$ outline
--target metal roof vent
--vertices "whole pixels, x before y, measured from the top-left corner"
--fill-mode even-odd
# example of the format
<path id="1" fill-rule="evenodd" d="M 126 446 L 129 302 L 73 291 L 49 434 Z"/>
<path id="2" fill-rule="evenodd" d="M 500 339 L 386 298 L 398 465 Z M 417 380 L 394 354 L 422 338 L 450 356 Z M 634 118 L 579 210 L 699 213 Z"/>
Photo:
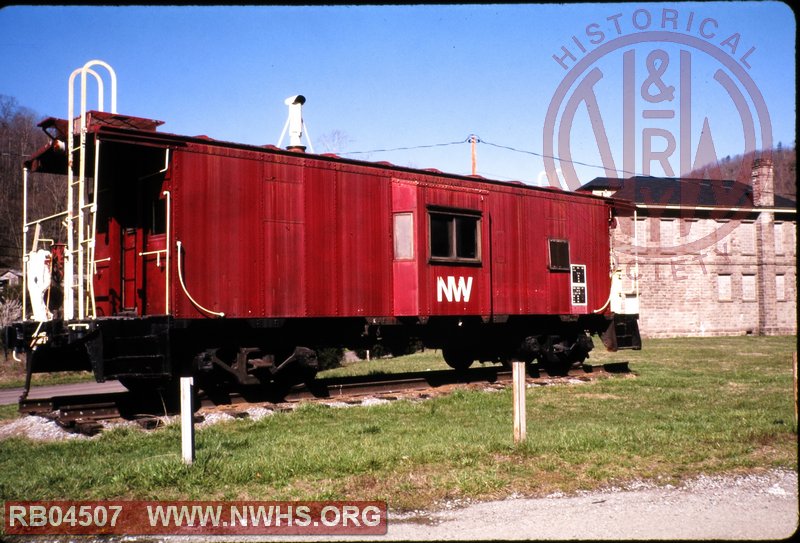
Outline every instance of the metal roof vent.
<path id="1" fill-rule="evenodd" d="M 287 130 L 289 130 L 289 145 L 286 150 L 301 152 L 305 152 L 306 147 L 302 143 L 303 130 L 306 129 L 306 140 L 313 154 L 314 150 L 310 141 L 305 124 L 302 117 L 302 107 L 306 100 L 305 96 L 299 95 L 287 97 L 284 102 L 289 107 L 288 117 L 282 132 L 277 146 L 280 147 Z"/>

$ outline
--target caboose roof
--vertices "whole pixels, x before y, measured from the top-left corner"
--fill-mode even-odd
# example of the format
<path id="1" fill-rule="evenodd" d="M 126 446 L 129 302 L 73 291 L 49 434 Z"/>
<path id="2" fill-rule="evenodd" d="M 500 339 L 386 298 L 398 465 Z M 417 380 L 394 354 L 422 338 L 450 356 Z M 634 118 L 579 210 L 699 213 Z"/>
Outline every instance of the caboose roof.
<path id="1" fill-rule="evenodd" d="M 347 158 L 332 154 L 307 154 L 279 148 L 273 145 L 255 145 L 216 140 L 204 135 L 188 136 L 155 131 L 164 122 L 146 118 L 92 111 L 86 113 L 87 133 L 98 137 L 102 140 L 129 143 L 145 146 L 180 148 L 192 145 L 204 145 L 277 154 L 295 157 L 305 157 L 329 162 L 401 172 L 417 173 L 421 175 L 432 175 L 470 182 L 519 187 L 527 190 L 551 193 L 569 194 L 574 197 L 609 201 L 617 208 L 630 208 L 630 203 L 616 197 L 612 198 L 587 192 L 566 192 L 557 187 L 542 187 L 531 185 L 518 181 L 502 181 L 476 176 L 448 173 L 433 169 L 423 169 L 400 166 L 385 162 L 370 162 Z M 32 171 L 48 173 L 66 173 L 66 155 L 63 147 L 58 144 L 66 140 L 66 133 L 69 129 L 69 121 L 50 117 L 39 124 L 52 140 L 47 145 L 32 155 L 26 162 L 26 166 Z M 76 118 L 72 123 L 77 127 L 80 118 Z"/>

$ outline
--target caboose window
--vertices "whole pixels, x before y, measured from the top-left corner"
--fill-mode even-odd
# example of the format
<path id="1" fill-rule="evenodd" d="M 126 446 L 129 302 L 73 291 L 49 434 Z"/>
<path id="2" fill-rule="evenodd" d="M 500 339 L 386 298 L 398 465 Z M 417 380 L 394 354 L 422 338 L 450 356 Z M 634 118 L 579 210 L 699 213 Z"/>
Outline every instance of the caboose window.
<path id="1" fill-rule="evenodd" d="M 568 240 L 550 239 L 549 242 L 549 269 L 552 271 L 570 271 L 569 245 Z"/>
<path id="2" fill-rule="evenodd" d="M 480 263 L 480 213 L 459 212 L 429 211 L 430 238 L 430 261 L 441 262 Z"/>
<path id="3" fill-rule="evenodd" d="M 394 213 L 394 256 L 396 260 L 406 260 L 414 258 L 414 240 L 413 217 L 413 213 Z"/>
<path id="4" fill-rule="evenodd" d="M 166 200 L 160 199 L 152 202 L 152 205 L 149 229 L 151 234 L 162 234 L 166 233 Z"/>

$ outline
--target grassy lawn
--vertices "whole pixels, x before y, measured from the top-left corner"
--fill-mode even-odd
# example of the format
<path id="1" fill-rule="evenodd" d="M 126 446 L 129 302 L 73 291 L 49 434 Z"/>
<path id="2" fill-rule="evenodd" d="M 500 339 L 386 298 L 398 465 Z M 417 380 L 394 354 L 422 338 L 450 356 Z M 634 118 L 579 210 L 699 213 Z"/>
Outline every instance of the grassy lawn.
<path id="1" fill-rule="evenodd" d="M 395 358 L 384 358 L 344 363 L 342 367 L 326 370 L 318 373 L 317 378 L 347 377 L 359 375 L 379 375 L 396 373 L 441 370 L 450 369 L 444 361 L 439 350 L 429 350 Z"/>
<path id="2" fill-rule="evenodd" d="M 20 437 L 0 440 L 0 499 L 385 499 L 393 509 L 426 507 L 443 498 L 497 498 L 512 494 L 539 495 L 557 491 L 567 492 L 643 478 L 672 482 L 693 474 L 750 471 L 778 467 L 797 469 L 797 428 L 794 420 L 791 357 L 796 348 L 795 336 L 646 340 L 644 352 L 594 353 L 591 362 L 628 360 L 636 376 L 619 376 L 580 384 L 529 388 L 527 394 L 528 439 L 521 447 L 512 445 L 511 390 L 496 392 L 462 391 L 420 402 L 398 401 L 389 404 L 339 409 L 307 404 L 294 412 L 276 414 L 257 421 L 234 421 L 204 428 L 197 433 L 197 461 L 187 467 L 180 462 L 180 433 L 178 425 L 147 433 L 137 429 L 119 428 L 87 441 L 35 442 Z M 416 371 L 443 362 L 435 351 L 391 361 L 383 360 L 357 364 L 362 370 L 383 371 L 396 362 Z"/>

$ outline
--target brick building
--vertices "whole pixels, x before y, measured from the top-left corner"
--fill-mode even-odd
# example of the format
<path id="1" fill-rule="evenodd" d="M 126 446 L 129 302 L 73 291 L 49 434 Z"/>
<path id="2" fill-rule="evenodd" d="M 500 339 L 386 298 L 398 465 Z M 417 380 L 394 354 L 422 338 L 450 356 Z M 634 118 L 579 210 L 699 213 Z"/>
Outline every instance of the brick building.
<path id="1" fill-rule="evenodd" d="M 713 180 L 637 177 L 625 179 L 597 178 L 578 189 L 625 199 L 636 203 L 631 217 L 620 217 L 612 239 L 622 273 L 624 290 L 631 293 L 638 289 L 640 301 L 640 330 L 645 337 L 735 335 L 747 334 L 762 335 L 793 334 L 797 333 L 796 202 L 775 194 L 771 163 L 767 158 L 755 161 L 752 184 Z"/>

